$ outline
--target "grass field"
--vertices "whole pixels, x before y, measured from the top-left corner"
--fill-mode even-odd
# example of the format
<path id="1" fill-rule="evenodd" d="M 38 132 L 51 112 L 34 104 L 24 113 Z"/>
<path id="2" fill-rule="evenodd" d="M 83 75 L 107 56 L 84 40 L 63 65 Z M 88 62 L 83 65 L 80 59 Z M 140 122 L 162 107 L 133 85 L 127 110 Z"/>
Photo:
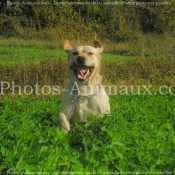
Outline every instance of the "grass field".
<path id="1" fill-rule="evenodd" d="M 1 65 L 12 64 L 31 63 L 31 62 L 36 64 L 44 60 L 52 60 L 60 58 L 65 61 L 67 61 L 67 53 L 62 49 L 63 47 L 63 42 L 58 43 L 56 42 L 53 43 L 37 41 L 31 41 L 27 42 L 27 41 L 12 39 L 8 39 L 10 40 L 0 40 L 0 57 L 1 55 L 0 63 Z M 105 51 L 103 55 L 102 55 L 104 59 L 103 60 L 104 64 L 107 64 L 113 62 L 117 60 L 120 61 L 125 60 L 123 61 L 130 60 L 134 60 L 138 58 L 139 57 L 134 56 L 126 55 L 128 56 L 123 56 L 118 53 L 108 54 L 113 51 L 111 50 L 116 48 L 114 43 L 111 47 L 105 48 Z M 91 44 L 92 45 L 93 41 Z"/>
<path id="2" fill-rule="evenodd" d="M 111 43 L 104 43 L 103 64 L 102 69 L 105 74 L 104 79 L 104 83 L 117 86 L 126 85 L 126 88 L 133 84 L 135 88 L 140 85 L 150 85 L 154 86 L 152 95 L 148 93 L 138 95 L 122 93 L 122 94 L 110 95 L 111 117 L 105 117 L 101 119 L 95 117 L 89 119 L 89 125 L 78 123 L 74 126 L 69 134 L 65 135 L 59 131 L 56 121 L 62 97 L 62 93 L 59 95 L 19 95 L 11 95 L 11 88 L 2 95 L 2 88 L 0 94 L 0 174 L 4 175 L 9 174 L 72 174 L 76 175 L 81 174 L 147 174 L 175 174 L 175 129 L 175 93 L 174 89 L 175 79 L 174 41 L 168 37 L 163 39 L 141 38 L 137 43 L 123 43 L 117 44 Z M 62 41 L 56 42 L 37 41 L 31 40 L 27 41 L 18 39 L 10 38 L 12 39 L 0 39 L 0 82 L 7 81 L 13 81 L 18 85 L 24 86 L 29 85 L 34 86 L 36 82 L 42 85 L 47 85 L 51 86 L 55 84 L 60 85 L 63 89 L 69 77 L 65 74 L 66 64 L 66 54 L 63 50 L 61 45 Z M 164 85 L 165 93 L 161 94 L 157 87 Z M 166 89 L 165 86 L 173 88 Z M 76 41 L 72 41 L 74 46 Z"/>
<path id="3" fill-rule="evenodd" d="M 40 48 L 20 47 L 8 47 L 0 46 L 0 53 L 1 57 L 0 61 L 1 65 L 10 64 L 19 64 L 28 62 L 36 63 L 36 64 L 42 61 L 43 60 L 52 60 L 58 58 L 64 57 L 67 55 L 63 52 L 64 51 L 57 48 L 51 49 Z"/>
<path id="4" fill-rule="evenodd" d="M 169 95 L 163 96 L 159 95 L 153 96 L 137 96 L 111 96 L 110 101 L 112 109 L 111 117 L 106 117 L 102 119 L 92 118 L 89 125 L 79 124 L 73 127 L 71 132 L 66 136 L 59 132 L 57 127 L 56 118 L 61 100 L 60 97 L 40 98 L 28 98 L 30 97 L 10 99 L 12 98 L 6 98 L 0 101 L 0 118 L 1 122 L 0 126 L 1 132 L 0 141 L 1 139 L 0 148 L 1 152 L 0 157 L 0 172 L 34 172 L 43 172 L 60 174 L 62 172 L 74 172 L 74 174 L 91 174 L 90 172 L 97 174 L 103 174 L 112 172 L 117 174 L 117 172 L 123 173 L 132 172 L 138 174 L 142 172 L 156 174 L 163 172 L 175 173 L 174 165 L 175 153 L 174 147 L 175 141 L 175 103 L 174 96 Z"/>
<path id="5" fill-rule="evenodd" d="M 64 61 L 66 61 L 67 54 L 61 49 L 57 48 L 52 49 L 38 48 L 30 48 L 12 47 L 8 47 L 0 46 L 0 54 L 2 58 L 1 58 L 0 62 L 2 65 L 7 64 L 16 64 L 28 62 L 38 63 L 42 61 L 43 60 L 51 60 L 61 58 L 63 58 Z M 128 56 L 110 55 L 106 53 L 107 54 L 103 54 L 104 59 L 103 62 L 106 63 L 110 63 L 116 60 L 120 60 L 118 61 L 125 60 L 132 60 L 136 59 L 136 57 L 130 56 Z"/>

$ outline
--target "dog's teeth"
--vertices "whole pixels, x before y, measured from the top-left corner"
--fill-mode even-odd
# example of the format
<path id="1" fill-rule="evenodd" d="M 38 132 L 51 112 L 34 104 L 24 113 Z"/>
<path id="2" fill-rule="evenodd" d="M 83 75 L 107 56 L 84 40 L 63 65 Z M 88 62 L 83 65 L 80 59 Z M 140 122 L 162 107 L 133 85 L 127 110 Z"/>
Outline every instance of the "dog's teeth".
<path id="1" fill-rule="evenodd" d="M 89 70 L 88 68 L 85 76 L 89 75 Z"/>

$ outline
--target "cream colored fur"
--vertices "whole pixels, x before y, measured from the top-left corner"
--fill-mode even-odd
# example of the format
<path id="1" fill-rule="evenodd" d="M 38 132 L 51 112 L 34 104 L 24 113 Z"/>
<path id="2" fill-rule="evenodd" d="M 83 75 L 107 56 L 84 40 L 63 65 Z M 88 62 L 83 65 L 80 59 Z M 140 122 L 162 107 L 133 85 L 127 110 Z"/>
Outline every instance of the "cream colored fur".
<path id="1" fill-rule="evenodd" d="M 68 72 L 70 79 L 66 88 L 61 105 L 59 114 L 57 120 L 58 118 L 59 127 L 64 133 L 68 133 L 70 129 L 70 125 L 78 121 L 87 121 L 88 116 L 98 116 L 103 117 L 103 115 L 111 113 L 110 112 L 109 98 L 107 95 L 101 83 L 102 78 L 99 73 L 100 71 L 101 58 L 100 54 L 103 50 L 102 44 L 98 41 L 94 41 L 94 47 L 90 46 L 77 46 L 72 48 L 67 40 L 64 44 L 64 49 L 68 54 Z M 75 99 L 75 94 L 85 95 L 84 97 Z M 67 111 L 71 110 L 71 114 Z"/>

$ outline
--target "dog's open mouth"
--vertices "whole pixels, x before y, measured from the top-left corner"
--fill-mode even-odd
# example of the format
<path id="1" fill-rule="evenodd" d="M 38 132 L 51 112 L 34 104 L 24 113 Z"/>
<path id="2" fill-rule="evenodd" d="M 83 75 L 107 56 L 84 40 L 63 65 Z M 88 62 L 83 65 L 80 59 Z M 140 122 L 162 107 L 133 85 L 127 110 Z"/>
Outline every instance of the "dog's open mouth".
<path id="1" fill-rule="evenodd" d="M 92 73 L 94 68 L 93 66 L 78 65 L 74 63 L 74 64 L 69 67 L 71 69 L 73 69 L 74 73 L 78 80 L 82 82 L 88 79 Z"/>

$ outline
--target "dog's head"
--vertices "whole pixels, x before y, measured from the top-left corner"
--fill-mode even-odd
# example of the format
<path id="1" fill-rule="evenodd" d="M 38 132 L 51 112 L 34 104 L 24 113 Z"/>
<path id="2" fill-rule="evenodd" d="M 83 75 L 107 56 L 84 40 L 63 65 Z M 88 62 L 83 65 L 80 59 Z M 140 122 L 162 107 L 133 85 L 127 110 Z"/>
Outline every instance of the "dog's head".
<path id="1" fill-rule="evenodd" d="M 69 54 L 68 58 L 69 70 L 68 70 L 70 78 L 74 81 L 82 82 L 83 83 L 89 81 L 96 78 L 99 74 L 101 59 L 100 53 L 103 51 L 103 47 L 101 43 L 98 40 L 94 41 L 94 47 L 90 46 L 77 46 L 73 48 L 72 47 L 67 40 L 66 40 L 64 44 L 64 50 Z"/>

